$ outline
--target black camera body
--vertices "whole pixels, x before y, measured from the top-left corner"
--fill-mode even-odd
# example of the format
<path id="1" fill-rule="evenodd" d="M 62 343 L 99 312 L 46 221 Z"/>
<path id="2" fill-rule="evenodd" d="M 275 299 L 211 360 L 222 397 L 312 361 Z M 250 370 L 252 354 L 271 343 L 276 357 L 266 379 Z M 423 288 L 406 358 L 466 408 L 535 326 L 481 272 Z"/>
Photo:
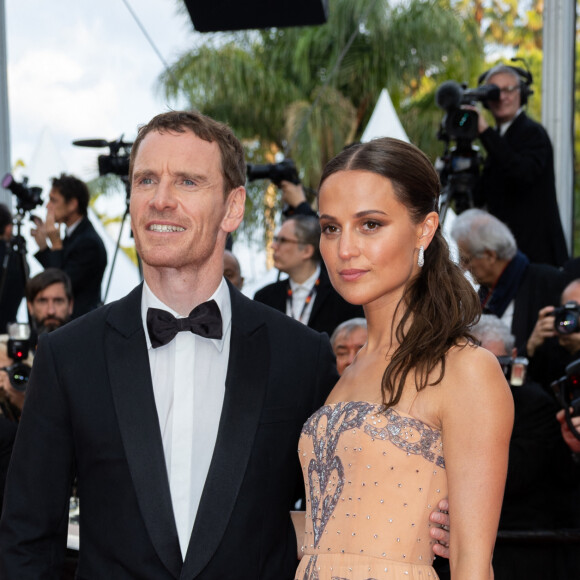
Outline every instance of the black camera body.
<path id="1" fill-rule="evenodd" d="M 24 392 L 26 389 L 31 370 L 31 367 L 25 361 L 29 354 L 30 344 L 28 339 L 19 339 L 9 338 L 7 345 L 7 356 L 12 359 L 13 364 L 3 369 L 8 373 L 11 385 L 17 391 Z"/>
<path id="2" fill-rule="evenodd" d="M 281 162 L 274 164 L 259 165 L 253 164 L 247 164 L 247 179 L 251 181 L 259 179 L 268 179 L 273 182 L 276 186 L 280 186 L 282 181 L 288 181 L 297 185 L 300 184 L 300 179 L 294 162 L 290 159 L 286 159 Z"/>
<path id="3" fill-rule="evenodd" d="M 436 104 L 447 112 L 443 121 L 443 129 L 448 139 L 460 142 L 470 142 L 478 138 L 478 112 L 462 108 L 463 105 L 474 105 L 478 102 L 498 101 L 501 93 L 496 85 L 490 84 L 482 85 L 474 89 L 470 89 L 454 81 L 446 81 L 440 85 L 436 92 Z"/>
<path id="4" fill-rule="evenodd" d="M 569 364 L 566 368 L 566 375 L 551 383 L 551 387 L 556 397 L 565 413 L 565 420 L 573 435 L 580 441 L 580 434 L 573 424 L 570 418 L 580 415 L 580 359 Z"/>
<path id="5" fill-rule="evenodd" d="M 99 175 L 102 176 L 109 174 L 114 174 L 123 177 L 128 177 L 129 171 L 130 158 L 128 154 L 111 154 L 107 155 L 99 155 L 98 158 Z"/>
<path id="6" fill-rule="evenodd" d="M 28 178 L 24 177 L 21 183 L 18 183 L 10 173 L 7 173 L 3 178 L 1 183 L 2 188 L 10 190 L 17 197 L 17 206 L 19 210 L 26 211 L 31 211 L 43 203 L 41 198 L 42 188 L 36 186 L 30 187 L 28 185 Z"/>
<path id="7" fill-rule="evenodd" d="M 567 335 L 580 331 L 580 305 L 574 301 L 570 301 L 562 306 L 555 308 L 553 312 L 555 330 L 560 334 Z"/>

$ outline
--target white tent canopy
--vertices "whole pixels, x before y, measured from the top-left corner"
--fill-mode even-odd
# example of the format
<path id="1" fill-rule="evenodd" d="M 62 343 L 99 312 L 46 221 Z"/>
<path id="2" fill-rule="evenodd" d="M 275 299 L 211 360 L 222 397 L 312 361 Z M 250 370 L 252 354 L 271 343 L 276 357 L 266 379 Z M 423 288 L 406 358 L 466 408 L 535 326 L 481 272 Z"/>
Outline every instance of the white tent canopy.
<path id="1" fill-rule="evenodd" d="M 409 143 L 410 141 L 403 127 L 395 110 L 388 91 L 385 87 L 381 92 L 377 103 L 366 128 L 361 138 L 361 142 L 366 142 L 379 137 L 390 137 L 399 139 Z"/>

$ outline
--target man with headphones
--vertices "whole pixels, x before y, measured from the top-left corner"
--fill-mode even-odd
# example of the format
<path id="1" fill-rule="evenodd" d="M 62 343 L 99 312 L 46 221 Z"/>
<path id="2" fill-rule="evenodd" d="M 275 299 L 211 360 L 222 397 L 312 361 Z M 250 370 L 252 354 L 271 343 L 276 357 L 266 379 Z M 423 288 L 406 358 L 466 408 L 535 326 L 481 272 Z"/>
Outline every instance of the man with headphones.
<path id="1" fill-rule="evenodd" d="M 487 153 L 481 177 L 474 193 L 475 206 L 483 206 L 508 226 L 515 236 L 518 246 L 532 262 L 562 266 L 569 258 L 559 213 L 556 196 L 552 146 L 548 134 L 542 126 L 528 117 L 523 110 L 532 91 L 532 74 L 518 67 L 500 64 L 480 76 L 480 84 L 494 84 L 500 89 L 499 100 L 488 100 L 485 104 L 495 118 L 496 128 L 490 127 L 482 114 L 479 114 L 478 126 L 479 138 Z"/>

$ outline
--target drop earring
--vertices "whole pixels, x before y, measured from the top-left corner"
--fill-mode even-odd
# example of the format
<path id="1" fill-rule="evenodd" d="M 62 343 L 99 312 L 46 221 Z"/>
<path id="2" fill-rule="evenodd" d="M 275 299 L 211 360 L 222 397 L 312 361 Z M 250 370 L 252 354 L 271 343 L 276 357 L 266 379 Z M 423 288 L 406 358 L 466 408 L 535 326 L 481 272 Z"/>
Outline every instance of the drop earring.
<path id="1" fill-rule="evenodd" d="M 418 256 L 417 263 L 420 268 L 422 268 L 424 265 L 424 247 L 425 246 L 421 245 L 418 252 Z"/>

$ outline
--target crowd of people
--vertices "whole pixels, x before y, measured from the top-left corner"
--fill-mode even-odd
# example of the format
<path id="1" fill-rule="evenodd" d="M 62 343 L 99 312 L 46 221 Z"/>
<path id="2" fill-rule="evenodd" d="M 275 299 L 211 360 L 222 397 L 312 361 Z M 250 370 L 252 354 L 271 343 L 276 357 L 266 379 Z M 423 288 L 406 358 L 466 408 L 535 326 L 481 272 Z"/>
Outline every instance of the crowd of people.
<path id="1" fill-rule="evenodd" d="M 12 221 L 8 208 L 0 207 L 0 224 L 11 283 L 0 286 L 2 324 L 14 322 L 19 301 L 25 296 L 31 332 L 31 374 L 25 390 L 12 381 L 6 340 L 0 342 L 0 408 L 11 411 L 0 417 L 0 492 L 4 497 L 0 531 L 0 577 L 12 579 L 62 578 L 72 485 L 79 493 L 81 548 L 75 567 L 79 578 L 218 578 L 390 580 L 394 578 L 569 579 L 580 573 L 580 556 L 569 532 L 580 531 L 580 416 L 570 369 L 580 357 L 580 279 L 563 242 L 554 190 L 551 147 L 544 130 L 522 111 L 530 90 L 514 66 L 489 70 L 482 82 L 498 85 L 500 99 L 488 103 L 498 131 L 479 116 L 480 138 L 488 154 L 476 199 L 479 206 L 457 215 L 450 231 L 460 258 L 453 261 L 439 221 L 439 175 L 418 147 L 388 137 L 349 145 L 323 168 L 315 212 L 299 184 L 280 184 L 287 211 L 271 243 L 279 280 L 246 297 L 242 269 L 228 240 L 244 218 L 246 167 L 243 147 L 228 126 L 192 110 L 162 113 L 140 128 L 132 148 L 129 167 L 131 224 L 145 280 L 123 299 L 101 305 L 101 284 L 108 257 L 87 215 L 89 192 L 84 182 L 67 174 L 53 179 L 45 220 L 34 218 L 35 259 L 46 269 L 28 280 L 26 263 L 11 249 Z M 543 220 L 517 213 L 526 194 Z M 558 398 L 566 385 L 574 397 Z"/>

